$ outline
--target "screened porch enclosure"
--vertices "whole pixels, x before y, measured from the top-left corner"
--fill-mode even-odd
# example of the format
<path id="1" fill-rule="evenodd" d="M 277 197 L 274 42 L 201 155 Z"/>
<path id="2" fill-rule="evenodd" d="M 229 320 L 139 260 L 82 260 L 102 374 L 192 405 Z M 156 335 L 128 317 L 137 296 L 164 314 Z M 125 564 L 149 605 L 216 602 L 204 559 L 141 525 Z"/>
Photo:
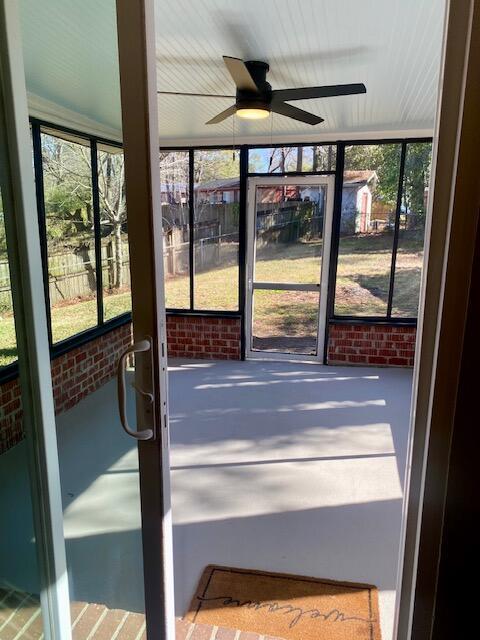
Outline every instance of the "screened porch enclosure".
<path id="1" fill-rule="evenodd" d="M 355 322 L 365 327 L 386 323 L 415 329 L 419 297 L 431 156 L 431 140 L 405 140 L 401 141 L 304 146 L 218 148 L 161 151 L 159 156 L 164 242 L 164 265 L 167 314 L 201 316 L 205 313 L 227 318 L 245 319 L 248 292 L 245 281 L 247 269 L 246 237 L 249 230 L 245 192 L 250 180 L 263 176 L 292 177 L 291 193 L 264 192 L 265 204 L 256 217 L 258 247 L 255 279 L 268 282 L 296 277 L 300 284 L 319 281 L 319 224 L 323 224 L 322 198 L 311 189 L 295 187 L 294 177 L 334 176 L 335 188 L 328 268 L 325 362 L 354 362 L 347 350 L 328 353 L 329 327 Z M 44 273 L 52 351 L 59 354 L 131 321 L 131 305 L 127 213 L 124 189 L 123 155 L 121 145 L 32 120 L 31 126 Z M 239 355 L 262 344 L 284 341 L 286 352 L 313 353 L 319 303 L 316 294 L 274 291 L 258 294 L 254 320 L 256 345 L 247 344 L 243 333 Z M 1 365 L 5 376 L 14 374 L 16 356 L 6 243 L 0 244 Z M 369 360 L 390 349 L 366 344 L 362 364 L 390 364 L 386 361 Z M 200 349 L 196 354 L 211 357 L 220 352 Z M 389 357 L 400 357 L 391 348 Z M 295 348 L 296 339 L 306 344 Z"/>
<path id="2" fill-rule="evenodd" d="M 28 108 L 24 130 L 33 187 L 28 228 L 36 233 L 37 314 L 46 302 L 43 366 L 51 373 L 52 388 L 48 389 L 50 446 L 41 451 L 30 422 L 19 326 L 17 247 L 11 241 L 15 207 L 4 205 L 0 185 L 0 640 L 45 640 L 53 608 L 45 593 L 53 585 L 38 559 L 44 548 L 39 545 L 38 493 L 31 481 L 48 466 L 33 463 L 48 454 L 60 476 L 41 477 L 58 499 L 57 536 L 52 549 L 66 549 L 66 566 L 53 584 L 62 591 L 64 617 L 70 605 L 71 621 L 66 621 L 57 640 L 292 640 L 287 627 L 277 634 L 244 626 L 200 625 L 185 619 L 203 572 L 209 564 L 334 582 L 367 584 L 379 600 L 379 621 L 369 609 L 370 640 L 393 640 L 411 443 L 410 409 L 425 255 L 428 241 L 434 124 L 440 69 L 445 0 L 372 0 L 305 3 L 300 0 L 20 0 L 19 7 Z M 304 88 L 303 99 L 285 99 L 284 112 L 278 111 L 267 85 L 257 87 L 264 119 L 242 119 L 242 91 L 228 65 L 262 68 L 273 91 L 289 92 Z M 150 74 L 140 68 L 132 80 L 125 52 L 138 44 L 141 59 L 150 50 Z M 140 22 L 151 14 L 147 30 L 125 19 L 123 12 L 139 10 Z M 316 124 L 292 117 L 294 104 Z M 173 529 L 173 553 L 169 551 L 170 515 Z M 36 376 L 44 391 L 50 376 Z M 129 82 L 147 83 L 135 93 Z M 132 440 L 142 430 L 151 440 Z M 350 94 L 345 86 L 365 87 Z M 221 111 L 231 115 L 211 122 Z"/>

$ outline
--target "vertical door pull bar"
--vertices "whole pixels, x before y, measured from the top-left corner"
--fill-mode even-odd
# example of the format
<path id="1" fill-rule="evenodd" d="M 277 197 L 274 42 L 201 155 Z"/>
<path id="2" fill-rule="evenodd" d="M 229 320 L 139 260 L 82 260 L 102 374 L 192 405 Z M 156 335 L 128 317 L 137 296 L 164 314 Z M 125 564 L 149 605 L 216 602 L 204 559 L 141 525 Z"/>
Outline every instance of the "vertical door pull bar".
<path id="1" fill-rule="evenodd" d="M 125 376 L 128 357 L 132 354 L 150 351 L 152 346 L 150 339 L 144 339 L 133 344 L 126 349 L 119 358 L 117 373 L 118 404 L 121 423 L 123 428 L 126 433 L 137 440 L 150 440 L 154 438 L 154 432 L 151 428 L 139 431 L 130 427 L 127 416 L 126 395 L 126 381 Z M 148 400 L 151 403 L 153 403 L 153 395 L 134 386 L 135 390 Z"/>

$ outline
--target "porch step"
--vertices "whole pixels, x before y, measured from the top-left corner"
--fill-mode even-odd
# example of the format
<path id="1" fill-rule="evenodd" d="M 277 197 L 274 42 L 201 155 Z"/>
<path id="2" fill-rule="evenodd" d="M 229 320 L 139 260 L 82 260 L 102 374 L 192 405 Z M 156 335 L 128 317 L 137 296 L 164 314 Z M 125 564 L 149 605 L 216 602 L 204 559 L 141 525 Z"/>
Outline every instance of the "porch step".
<path id="1" fill-rule="evenodd" d="M 116 609 L 110 609 L 103 605 L 83 602 L 72 602 L 71 607 L 72 633 L 73 640 L 146 640 L 145 618 L 143 614 Z M 0 588 L 0 640 L 43 640 L 42 619 L 38 596 L 11 589 Z M 275 638 L 254 633 L 200 624 L 194 624 L 179 618 L 176 621 L 176 640 L 283 640 L 280 638 Z"/>

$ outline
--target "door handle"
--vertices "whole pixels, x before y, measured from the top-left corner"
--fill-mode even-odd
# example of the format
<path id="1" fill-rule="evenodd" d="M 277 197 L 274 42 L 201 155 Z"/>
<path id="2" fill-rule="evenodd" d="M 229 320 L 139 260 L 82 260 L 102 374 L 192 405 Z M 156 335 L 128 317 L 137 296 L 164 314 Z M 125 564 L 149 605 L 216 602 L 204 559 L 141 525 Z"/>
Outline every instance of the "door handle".
<path id="1" fill-rule="evenodd" d="M 154 438 L 154 433 L 153 429 L 147 429 L 139 431 L 130 427 L 127 416 L 126 395 L 126 381 L 125 376 L 127 359 L 132 354 L 150 351 L 152 347 L 151 338 L 138 341 L 124 350 L 119 359 L 117 370 L 117 378 L 118 404 L 121 424 L 126 433 L 137 440 L 146 441 Z M 153 394 L 138 388 L 134 385 L 135 390 L 138 392 L 151 403 L 153 404 L 154 398 Z"/>

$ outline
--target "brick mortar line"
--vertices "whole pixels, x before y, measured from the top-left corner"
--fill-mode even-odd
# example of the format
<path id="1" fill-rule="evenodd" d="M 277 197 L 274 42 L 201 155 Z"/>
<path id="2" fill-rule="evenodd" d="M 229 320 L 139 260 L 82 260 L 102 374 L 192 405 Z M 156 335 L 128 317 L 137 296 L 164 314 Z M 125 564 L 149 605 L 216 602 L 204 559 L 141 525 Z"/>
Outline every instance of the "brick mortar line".
<path id="1" fill-rule="evenodd" d="M 110 640 L 115 640 L 118 636 L 122 629 L 129 615 L 129 612 L 125 612 L 123 617 L 116 629 Z"/>
<path id="2" fill-rule="evenodd" d="M 72 624 L 72 631 L 80 620 L 88 607 L 88 606 L 87 602 L 77 616 L 75 620 Z"/>
<path id="3" fill-rule="evenodd" d="M 8 617 L 0 627 L 0 631 L 2 631 L 10 622 L 21 607 L 26 601 L 30 599 L 30 595 L 26 595 L 23 599 L 21 599 L 17 606 Z"/>
<path id="4" fill-rule="evenodd" d="M 20 640 L 22 637 L 24 633 L 32 624 L 38 617 L 41 613 L 41 611 L 40 606 L 32 615 L 30 618 L 18 632 L 14 638 L 13 640 Z"/>
<path id="5" fill-rule="evenodd" d="M 141 626 L 139 631 L 134 640 L 140 640 L 142 636 L 146 629 L 146 622 L 144 621 Z"/>
<path id="6" fill-rule="evenodd" d="M 96 632 L 100 626 L 105 617 L 107 616 L 109 609 L 105 608 L 92 628 L 86 639 L 87 640 L 91 640 L 93 639 Z"/>
<path id="7" fill-rule="evenodd" d="M 195 630 L 195 625 L 192 623 L 190 623 L 190 627 L 186 635 L 185 640 L 190 640 L 193 634 L 194 628 Z"/>

